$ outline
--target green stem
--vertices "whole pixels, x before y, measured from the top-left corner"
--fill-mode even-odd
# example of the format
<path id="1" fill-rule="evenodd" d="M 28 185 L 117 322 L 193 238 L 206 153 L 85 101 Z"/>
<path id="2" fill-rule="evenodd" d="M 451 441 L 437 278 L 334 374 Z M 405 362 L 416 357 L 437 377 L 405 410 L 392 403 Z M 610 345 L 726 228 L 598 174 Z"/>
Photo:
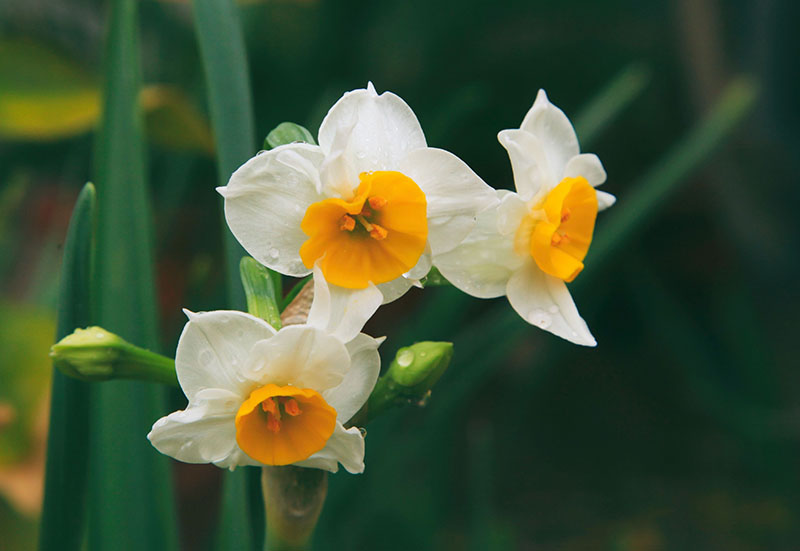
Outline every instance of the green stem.
<path id="1" fill-rule="evenodd" d="M 327 493 L 327 472 L 323 470 L 290 466 L 262 467 L 262 488 L 266 512 L 266 532 L 265 551 L 303 551 L 309 549 L 312 535 L 320 515 Z"/>

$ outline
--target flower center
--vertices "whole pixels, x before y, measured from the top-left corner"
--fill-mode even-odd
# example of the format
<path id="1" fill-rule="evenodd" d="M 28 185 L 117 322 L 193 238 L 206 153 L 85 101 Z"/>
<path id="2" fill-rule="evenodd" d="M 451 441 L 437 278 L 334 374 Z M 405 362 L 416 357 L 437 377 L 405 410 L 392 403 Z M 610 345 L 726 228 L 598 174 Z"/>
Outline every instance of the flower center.
<path id="1" fill-rule="evenodd" d="M 394 280 L 414 267 L 425 249 L 427 238 L 427 203 L 425 195 L 413 180 L 401 173 L 392 171 L 362 173 L 353 199 L 349 201 L 337 198 L 326 199 L 308 206 L 300 227 L 310 238 L 300 247 L 300 255 L 306 267 L 311 268 L 318 260 L 325 279 L 330 283 L 350 289 L 366 288 L 370 282 L 378 284 Z"/>
<path id="2" fill-rule="evenodd" d="M 565 177 L 531 213 L 527 225 L 524 221 L 519 230 L 530 231 L 530 239 L 529 252 L 540 269 L 548 274 L 568 282 L 572 282 L 584 267 L 583 261 L 588 251 L 592 238 L 598 207 L 596 192 L 584 177 Z"/>
<path id="3" fill-rule="evenodd" d="M 236 439 L 239 446 L 248 456 L 264 464 L 271 465 L 286 465 L 306 459 L 314 453 L 322 449 L 334 431 L 337 413 L 319 393 L 311 389 L 300 389 L 296 387 L 268 384 L 253 391 L 241 406 L 235 416 Z"/>

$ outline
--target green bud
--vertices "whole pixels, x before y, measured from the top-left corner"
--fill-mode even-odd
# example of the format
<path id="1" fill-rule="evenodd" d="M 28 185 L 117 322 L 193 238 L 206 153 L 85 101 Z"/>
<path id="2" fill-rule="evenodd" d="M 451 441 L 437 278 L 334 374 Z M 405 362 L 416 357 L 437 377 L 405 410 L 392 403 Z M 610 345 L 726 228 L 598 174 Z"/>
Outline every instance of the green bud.
<path id="1" fill-rule="evenodd" d="M 385 376 L 398 386 L 398 395 L 411 400 L 424 398 L 446 369 L 449 364 L 453 354 L 453 344 L 448 342 L 436 342 L 426 341 L 402 348 L 398 351 Z"/>
<path id="2" fill-rule="evenodd" d="M 94 325 L 85 329 L 78 329 L 52 346 L 50 353 L 56 367 L 68 376 L 86 381 L 103 381 L 115 379 L 132 379 L 143 380 L 178 386 L 174 360 L 150 351 L 134 346 L 118 336 Z"/>
<path id="3" fill-rule="evenodd" d="M 447 368 L 453 356 L 453 344 L 448 342 L 438 342 L 424 341 L 400 349 L 384 375 L 380 377 L 367 403 L 349 422 L 347 426 L 361 426 L 393 407 L 410 404 L 424 406 L 431 393 L 432 388 Z"/>
<path id="4" fill-rule="evenodd" d="M 245 292 L 248 312 L 266 321 L 277 330 L 281 328 L 280 312 L 277 303 L 281 293 L 280 289 L 281 283 L 280 275 L 264 266 L 251 257 L 246 256 L 241 259 L 240 266 L 240 276 Z"/>
<path id="5" fill-rule="evenodd" d="M 264 142 L 263 149 L 268 150 L 273 149 L 281 145 L 298 142 L 306 143 L 316 145 L 314 138 L 308 130 L 302 126 L 289 122 L 283 122 L 271 131 L 267 136 Z"/>

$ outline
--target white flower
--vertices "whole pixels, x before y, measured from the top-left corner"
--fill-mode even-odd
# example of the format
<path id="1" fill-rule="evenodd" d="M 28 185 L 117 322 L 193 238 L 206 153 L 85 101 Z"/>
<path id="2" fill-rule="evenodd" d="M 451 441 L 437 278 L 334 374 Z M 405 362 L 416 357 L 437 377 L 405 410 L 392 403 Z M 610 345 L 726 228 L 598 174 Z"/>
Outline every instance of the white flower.
<path id="1" fill-rule="evenodd" d="M 365 289 L 371 281 L 383 292 L 385 303 L 398 298 L 429 271 L 432 255 L 447 252 L 461 242 L 474 225 L 477 213 L 497 202 L 493 191 L 466 164 L 449 152 L 428 147 L 416 116 L 402 98 L 388 92 L 378 95 L 370 82 L 367 88 L 347 92 L 331 109 L 321 124 L 318 138 L 319 146 L 297 143 L 285 145 L 257 154 L 233 174 L 227 186 L 218 189 L 225 199 L 225 216 L 230 229 L 249 254 L 265 265 L 285 275 L 304 277 L 317 262 L 329 283 L 353 290 Z"/>
<path id="2" fill-rule="evenodd" d="M 460 246 L 434 258 L 435 263 L 445 277 L 464 292 L 482 299 L 506 295 L 513 308 L 528 322 L 577 344 L 595 346 L 596 342 L 577 310 L 566 285 L 578 275 L 591 242 L 597 211 L 612 206 L 615 196 L 593 189 L 605 181 L 606 173 L 596 154 L 580 154 L 577 137 L 569 120 L 563 112 L 549 102 L 544 91 L 540 90 L 520 129 L 502 130 L 497 138 L 507 150 L 511 161 L 517 193 L 498 190 L 499 205 L 482 213 L 475 228 Z"/>
<path id="3" fill-rule="evenodd" d="M 352 474 L 364 471 L 364 439 L 358 428 L 343 426 L 366 402 L 376 382 L 380 370 L 379 341 L 359 332 L 365 322 L 381 304 L 382 294 L 373 286 L 356 296 L 328 288 L 323 278 L 315 276 L 315 298 L 306 324 L 286 326 L 277 331 L 264 321 L 246 313 L 234 311 L 186 312 L 189 319 L 181 335 L 176 352 L 176 369 L 179 382 L 189 402 L 187 408 L 162 418 L 154 424 L 148 438 L 160 452 L 187 463 L 210 463 L 231 469 L 241 465 L 295 465 L 337 472 L 339 463 Z"/>

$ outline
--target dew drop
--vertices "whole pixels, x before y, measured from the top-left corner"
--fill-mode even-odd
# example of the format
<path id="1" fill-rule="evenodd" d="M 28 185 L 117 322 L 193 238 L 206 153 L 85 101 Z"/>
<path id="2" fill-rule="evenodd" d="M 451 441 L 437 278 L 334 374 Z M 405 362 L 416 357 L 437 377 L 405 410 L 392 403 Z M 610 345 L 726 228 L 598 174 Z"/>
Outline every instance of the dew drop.
<path id="1" fill-rule="evenodd" d="M 205 350 L 200 353 L 199 358 L 200 363 L 204 366 L 208 366 L 212 363 L 213 359 L 211 352 Z"/>
<path id="2" fill-rule="evenodd" d="M 551 314 L 555 314 L 559 312 L 559 310 L 558 306 L 554 305 L 551 305 L 548 309 L 548 310 Z"/>
<path id="3" fill-rule="evenodd" d="M 397 356 L 396 360 L 399 366 L 406 367 L 410 366 L 413 361 L 415 357 L 415 353 L 411 350 L 405 350 L 400 352 Z"/>
<path id="4" fill-rule="evenodd" d="M 552 321 L 551 316 L 541 309 L 536 309 L 530 313 L 530 322 L 535 325 L 543 329 L 547 328 L 551 325 Z"/>
<path id="5" fill-rule="evenodd" d="M 99 332 L 95 333 L 95 338 L 99 339 L 103 339 L 105 338 L 105 334 L 102 332 Z"/>
<path id="6" fill-rule="evenodd" d="M 356 157 L 359 159 L 364 159 L 366 156 L 366 152 L 363 151 L 363 150 L 356 152 Z"/>
<path id="7" fill-rule="evenodd" d="M 271 248 L 268 253 L 271 259 L 277 259 L 279 256 L 279 252 L 277 248 Z"/>

